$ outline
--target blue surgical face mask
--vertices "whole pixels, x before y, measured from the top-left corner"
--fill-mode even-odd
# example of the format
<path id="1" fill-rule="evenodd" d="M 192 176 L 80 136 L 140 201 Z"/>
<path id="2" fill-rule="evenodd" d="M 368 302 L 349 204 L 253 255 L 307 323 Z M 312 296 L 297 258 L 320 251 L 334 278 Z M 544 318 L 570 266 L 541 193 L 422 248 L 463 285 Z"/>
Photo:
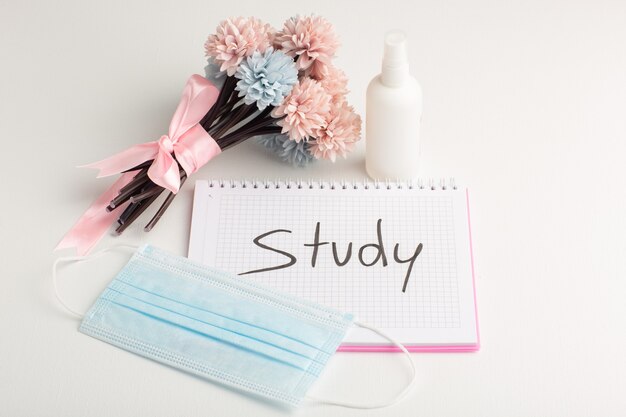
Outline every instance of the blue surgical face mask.
<path id="1" fill-rule="evenodd" d="M 219 383 L 262 397 L 295 406 L 299 404 L 338 347 L 354 320 L 352 315 L 276 291 L 238 276 L 214 269 L 168 253 L 151 246 L 142 246 L 84 315 L 79 331 L 137 354 Z M 324 401 L 332 404 L 360 408 L 376 408 L 389 405 L 403 397 L 409 386 L 393 402 L 363 406 L 335 401 Z M 56 294 L 56 274 L 53 274 Z"/>

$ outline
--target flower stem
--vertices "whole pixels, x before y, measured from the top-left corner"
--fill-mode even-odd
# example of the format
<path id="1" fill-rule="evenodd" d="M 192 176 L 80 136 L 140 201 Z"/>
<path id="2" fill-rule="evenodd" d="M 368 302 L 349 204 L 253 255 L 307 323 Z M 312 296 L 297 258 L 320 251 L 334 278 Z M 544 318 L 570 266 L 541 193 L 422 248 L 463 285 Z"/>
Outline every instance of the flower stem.
<path id="1" fill-rule="evenodd" d="M 259 113 L 255 104 L 246 105 L 236 89 L 237 79 L 233 77 L 227 77 L 215 103 L 207 112 L 199 123 L 216 141 L 222 150 L 226 149 L 251 137 L 263 134 L 280 133 L 282 128 L 274 124 L 277 120 L 270 115 L 274 107 L 268 106 Z M 119 235 L 134 222 L 163 192 L 164 188 L 154 183 L 147 175 L 148 170 L 154 160 L 148 160 L 125 172 L 138 171 L 131 181 L 121 189 L 106 209 L 110 211 L 129 201 L 129 206 L 123 211 L 118 220 L 119 225 L 116 230 Z M 170 192 L 153 217 L 143 229 L 149 232 L 159 221 L 177 194 Z M 179 170 L 181 188 L 187 178 L 187 175 L 183 169 Z"/>
<path id="2" fill-rule="evenodd" d="M 155 184 L 153 184 L 153 185 L 149 187 L 144 191 L 140 193 L 130 197 L 129 201 L 132 203 L 135 203 L 145 199 L 163 191 L 165 189 L 164 188 Z"/>
<path id="3" fill-rule="evenodd" d="M 156 225 L 163 215 L 177 194 L 170 192 L 163 203 L 154 216 L 145 227 L 144 231 L 148 232 Z M 185 173 L 180 180 L 180 186 L 182 186 L 188 177 Z"/>
<path id="4" fill-rule="evenodd" d="M 121 188 L 118 192 L 118 194 L 122 193 L 126 191 L 130 188 L 134 186 L 138 181 L 142 181 L 147 176 L 148 168 L 149 170 L 149 165 L 147 165 L 147 166 L 141 169 L 133 178 L 128 184 Z M 145 164 L 150 164 L 154 161 L 153 160 L 149 160 L 144 163 Z M 127 171 L 125 172 L 131 172 L 129 171 L 131 170 Z"/>
<path id="5" fill-rule="evenodd" d="M 232 142 L 237 142 L 241 139 L 245 137 L 250 137 L 250 134 L 256 130 L 261 128 L 266 127 L 274 123 L 277 119 L 270 116 L 266 116 L 265 118 L 258 118 L 258 117 L 249 123 L 243 126 L 239 129 L 227 135 L 220 139 L 220 147 L 223 149 L 228 146 L 232 144 Z"/>
<path id="6" fill-rule="evenodd" d="M 235 88 L 237 82 L 235 77 L 227 77 L 227 78 L 219 94 L 216 102 L 207 113 L 199 123 L 202 126 L 206 129 L 211 125 L 214 120 L 216 115 L 220 109 L 231 95 Z"/>
<path id="7" fill-rule="evenodd" d="M 140 202 L 132 203 L 126 210 L 132 209 L 125 220 L 119 225 L 115 231 L 119 235 L 127 228 L 156 200 L 160 194 L 160 192 L 145 200 Z"/>
<path id="8" fill-rule="evenodd" d="M 250 137 L 269 134 L 279 134 L 283 131 L 281 126 L 266 126 L 268 127 L 263 127 L 256 130 L 248 137 Z"/>
<path id="9" fill-rule="evenodd" d="M 244 114 L 247 114 L 252 106 L 242 103 L 238 108 L 237 106 L 235 112 L 229 115 L 231 117 L 225 117 L 213 128 L 211 128 L 210 132 L 211 136 L 218 138 L 228 131 L 232 127 L 244 119 Z"/>
<path id="10" fill-rule="evenodd" d="M 234 136 L 229 139 L 228 143 L 224 144 L 223 151 L 233 146 L 250 138 L 257 136 L 268 134 L 277 134 L 281 133 L 282 129 L 280 126 L 266 126 L 253 130 L 253 131 L 240 134 Z"/>
<path id="11" fill-rule="evenodd" d="M 125 202 L 138 190 L 145 186 L 152 181 L 146 176 L 142 176 L 141 178 L 137 178 L 132 181 L 128 185 L 133 184 L 124 190 L 120 190 L 119 194 L 112 200 L 106 210 L 110 212 Z"/>
<path id="12" fill-rule="evenodd" d="M 239 101 L 238 93 L 236 89 L 233 89 L 232 93 L 226 103 L 221 109 L 217 111 L 214 118 L 212 122 L 212 126 L 215 126 L 215 122 L 221 118 L 224 117 L 232 111 L 232 110 Z"/>
<path id="13" fill-rule="evenodd" d="M 245 121 L 257 112 L 257 109 L 255 105 L 241 105 L 246 107 L 239 113 L 234 115 L 230 118 L 230 122 L 219 131 L 216 135 L 218 138 L 223 136 L 229 132 L 231 128 L 233 128 L 240 123 Z M 256 117 L 248 121 L 246 124 L 256 119 L 257 115 Z"/>

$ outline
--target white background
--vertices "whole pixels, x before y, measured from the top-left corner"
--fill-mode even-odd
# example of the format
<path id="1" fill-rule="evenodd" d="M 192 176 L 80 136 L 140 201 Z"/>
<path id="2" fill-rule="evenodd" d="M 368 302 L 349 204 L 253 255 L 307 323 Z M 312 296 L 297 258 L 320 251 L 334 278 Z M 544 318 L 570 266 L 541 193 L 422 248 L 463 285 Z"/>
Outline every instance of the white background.
<path id="1" fill-rule="evenodd" d="M 290 413 L 125 352 L 77 332 L 78 322 L 59 308 L 51 293 L 50 271 L 56 242 L 111 180 L 96 180 L 94 171 L 74 169 L 142 141 L 155 140 L 165 131 L 187 76 L 204 68 L 203 43 L 222 17 L 253 14 L 278 26 L 291 14 L 317 12 L 334 22 L 343 43 L 337 62 L 350 75 L 351 100 L 362 113 L 367 82 L 378 70 L 384 31 L 396 27 L 408 31 L 412 69 L 424 88 L 422 176 L 427 177 L 454 176 L 470 189 L 482 350 L 472 354 L 415 354 L 420 379 L 414 394 L 393 408 L 368 412 L 322 407 L 301 407 L 294 415 L 467 416 L 614 416 L 626 415 L 626 221 L 626 4 L 622 1 L 507 1 L 386 2 L 169 1 L 0 1 L 0 112 L 2 197 L 0 203 L 0 416 L 278 416 Z M 408 381 L 408 370 L 403 356 L 391 354 L 337 354 L 314 388 L 315 395 L 356 401 L 388 398 Z M 298 178 L 360 179 L 364 177 L 364 144 L 347 160 L 298 170 L 282 164 L 251 142 L 224 153 L 196 174 L 196 178 Z M 155 230 L 147 235 L 140 230 L 145 218 L 121 238 L 106 237 L 99 246 L 147 242 L 186 255 L 193 187 L 186 186 Z M 75 308 L 87 308 L 128 255 L 120 254 L 63 270 L 61 289 Z"/>

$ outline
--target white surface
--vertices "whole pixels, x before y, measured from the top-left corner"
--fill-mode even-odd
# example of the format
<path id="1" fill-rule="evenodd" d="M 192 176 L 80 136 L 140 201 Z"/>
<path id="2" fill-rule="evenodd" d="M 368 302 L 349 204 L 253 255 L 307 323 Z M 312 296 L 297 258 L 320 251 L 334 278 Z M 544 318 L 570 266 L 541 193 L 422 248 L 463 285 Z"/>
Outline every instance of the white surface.
<path id="1" fill-rule="evenodd" d="M 196 2 L 61 2 L 0 0 L 0 125 L 2 129 L 2 163 L 0 332 L 0 416 L 280 416 L 287 412 L 132 355 L 77 332 L 77 321 L 62 311 L 53 299 L 50 284 L 51 249 L 93 199 L 110 183 L 73 166 L 93 161 L 133 144 L 158 138 L 166 128 L 187 76 L 203 70 L 203 42 L 220 18 L 235 14 L 256 15 L 278 25 L 292 13 L 316 11 L 335 23 L 343 41 L 338 62 L 351 78 L 352 102 L 362 111 L 366 82 L 379 71 L 383 32 L 395 26 L 406 30 L 409 37 L 411 67 L 424 87 L 425 107 L 422 126 L 422 175 L 454 176 L 470 187 L 482 350 L 475 354 L 415 354 L 420 381 L 414 394 L 391 409 L 366 412 L 323 407 L 301 407 L 294 415 L 461 416 L 617 416 L 626 414 L 626 302 L 626 216 L 626 116 L 626 3 L 621 1 L 571 2 L 452 1 L 408 6 L 409 2 L 355 2 L 319 1 L 297 7 L 276 1 Z M 402 355 L 344 354 L 335 356 L 315 388 L 315 395 L 352 400 L 387 399 L 407 382 L 409 371 Z M 281 165 L 252 143 L 227 152 L 196 174 L 196 178 L 311 177 L 359 179 L 365 175 L 362 146 L 349 160 L 297 170 Z M 120 239 L 106 238 L 100 245 L 149 242 L 180 254 L 186 254 L 192 190 L 186 186 L 155 231 L 144 235 L 139 224 Z M 61 288 L 76 308 L 86 308 L 126 257 L 122 254 L 62 271 Z"/>

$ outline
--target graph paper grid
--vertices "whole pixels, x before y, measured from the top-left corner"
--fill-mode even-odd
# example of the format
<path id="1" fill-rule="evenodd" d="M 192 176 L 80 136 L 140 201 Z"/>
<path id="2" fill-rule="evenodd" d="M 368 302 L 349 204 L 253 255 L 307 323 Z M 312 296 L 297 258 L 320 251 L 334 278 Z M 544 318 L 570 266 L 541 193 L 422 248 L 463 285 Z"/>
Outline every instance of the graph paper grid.
<path id="1" fill-rule="evenodd" d="M 246 272 L 280 265 L 290 261 L 287 256 L 255 245 L 253 240 L 264 233 L 282 229 L 259 240 L 262 244 L 292 254 L 297 262 L 288 268 L 244 275 L 249 278 L 286 292 L 346 311 L 353 312 L 362 320 L 382 328 L 453 329 L 461 326 L 457 262 L 457 248 L 454 205 L 462 203 L 456 190 L 434 192 L 430 190 L 343 190 L 329 189 L 296 190 L 283 187 L 245 187 L 234 185 L 212 189 L 214 228 L 211 236 L 204 236 L 204 251 L 211 259 L 203 259 L 219 268 L 239 274 Z M 379 221 L 387 266 L 381 260 L 368 268 L 358 259 L 362 245 L 378 244 L 377 225 Z M 401 260 L 411 258 L 420 242 L 424 247 L 414 262 L 405 293 L 402 289 L 409 263 L 399 263 L 394 258 L 394 249 Z M 320 242 L 329 242 L 319 246 L 315 266 L 312 266 L 313 248 L 304 244 L 312 244 L 318 222 Z M 378 250 L 371 246 L 362 250 L 363 263 L 373 262 Z M 333 255 L 333 244 L 339 261 L 345 261 L 349 243 L 352 242 L 350 260 L 343 266 L 338 266 Z"/>

